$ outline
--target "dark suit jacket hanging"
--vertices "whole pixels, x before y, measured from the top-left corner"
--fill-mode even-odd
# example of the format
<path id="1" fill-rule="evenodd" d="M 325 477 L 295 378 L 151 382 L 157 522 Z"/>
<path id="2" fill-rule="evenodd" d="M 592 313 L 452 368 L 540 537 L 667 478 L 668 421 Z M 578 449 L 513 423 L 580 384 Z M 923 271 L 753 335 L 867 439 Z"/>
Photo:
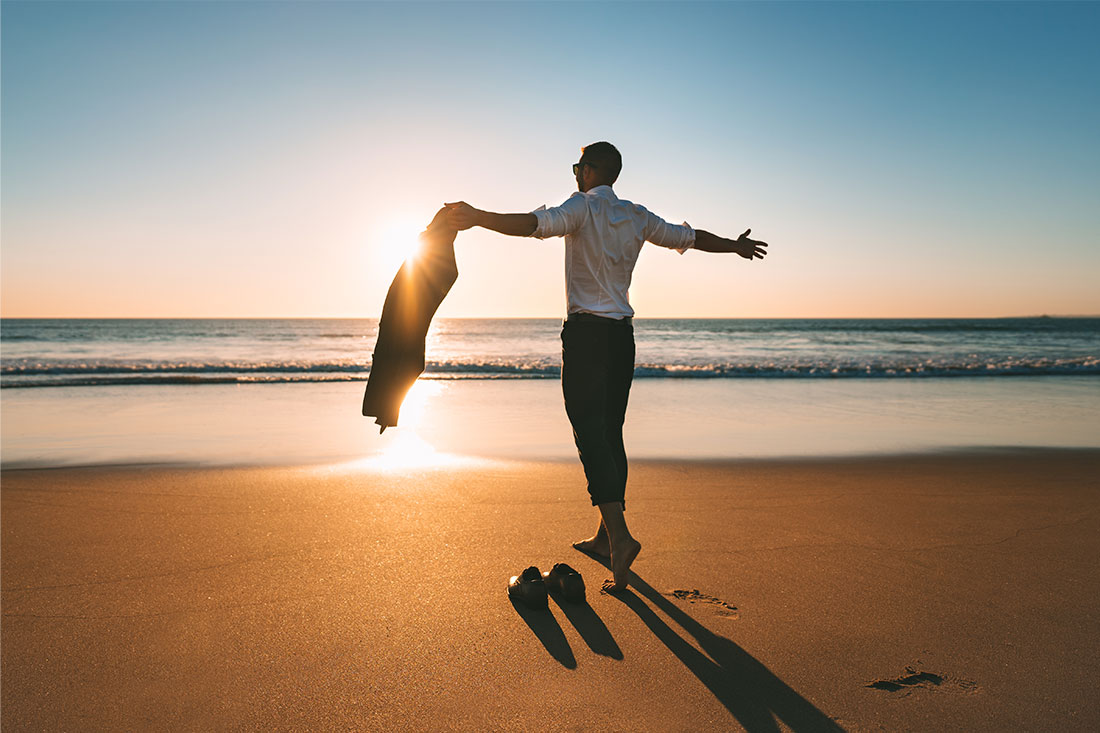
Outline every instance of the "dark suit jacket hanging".
<path id="1" fill-rule="evenodd" d="M 381 433 L 389 426 L 396 426 L 401 405 L 409 389 L 425 368 L 425 340 L 432 317 L 456 280 L 458 272 L 453 245 L 457 232 L 446 225 L 445 210 L 440 210 L 420 238 L 419 253 L 403 264 L 390 286 L 384 304 L 363 403 L 363 415 L 375 417 Z"/>

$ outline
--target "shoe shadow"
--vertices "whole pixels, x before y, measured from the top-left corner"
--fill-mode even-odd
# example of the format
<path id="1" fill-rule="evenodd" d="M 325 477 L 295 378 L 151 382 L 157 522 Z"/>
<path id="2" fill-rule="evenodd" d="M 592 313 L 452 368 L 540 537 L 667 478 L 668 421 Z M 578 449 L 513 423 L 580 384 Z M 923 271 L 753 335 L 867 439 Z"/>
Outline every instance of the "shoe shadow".
<path id="1" fill-rule="evenodd" d="M 623 654 L 608 628 L 592 608 L 586 600 L 580 603 L 572 603 L 563 599 L 556 593 L 550 592 L 550 597 L 561 609 L 568 620 L 578 632 L 591 651 L 597 654 L 619 660 L 623 660 Z"/>
<path id="2" fill-rule="evenodd" d="M 525 622 L 551 655 L 555 659 L 568 669 L 576 669 L 577 665 L 576 659 L 561 627 L 552 613 L 548 610 L 540 610 L 531 609 L 510 598 L 510 602 L 517 613 Z"/>
<path id="3" fill-rule="evenodd" d="M 632 571 L 629 583 L 637 592 L 630 589 L 608 594 L 624 603 L 715 696 L 748 733 L 778 732 L 777 718 L 793 731 L 844 731 L 842 727 L 779 678 L 764 665 L 732 641 L 709 630 Z M 658 616 L 650 604 L 668 616 L 700 645 L 702 653 Z M 609 569 L 609 561 L 598 556 L 588 555 Z"/>

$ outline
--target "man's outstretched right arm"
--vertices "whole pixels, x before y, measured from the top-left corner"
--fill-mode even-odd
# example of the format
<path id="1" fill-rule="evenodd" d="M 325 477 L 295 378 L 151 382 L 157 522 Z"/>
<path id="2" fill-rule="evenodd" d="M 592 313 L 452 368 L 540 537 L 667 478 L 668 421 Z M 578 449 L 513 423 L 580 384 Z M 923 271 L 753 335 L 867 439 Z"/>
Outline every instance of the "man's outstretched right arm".
<path id="1" fill-rule="evenodd" d="M 747 230 L 736 240 L 721 237 L 704 230 L 691 228 L 686 222 L 682 225 L 672 225 L 651 212 L 646 211 L 647 219 L 645 234 L 646 241 L 684 253 L 689 249 L 719 253 L 735 253 L 749 260 L 762 259 L 767 253 L 767 243 L 747 238 L 752 230 Z"/>
<path id="2" fill-rule="evenodd" d="M 505 235 L 526 237 L 533 235 L 539 222 L 534 213 L 502 214 L 479 210 L 464 202 L 446 203 L 448 210 L 448 221 L 453 228 L 460 231 L 468 229 L 474 226 L 479 226 Z"/>
<path id="3" fill-rule="evenodd" d="M 747 229 L 738 239 L 734 240 L 718 236 L 703 230 L 696 230 L 694 249 L 710 252 L 723 253 L 735 253 L 746 259 L 762 259 L 767 253 L 767 243 L 747 238 L 752 229 Z"/>

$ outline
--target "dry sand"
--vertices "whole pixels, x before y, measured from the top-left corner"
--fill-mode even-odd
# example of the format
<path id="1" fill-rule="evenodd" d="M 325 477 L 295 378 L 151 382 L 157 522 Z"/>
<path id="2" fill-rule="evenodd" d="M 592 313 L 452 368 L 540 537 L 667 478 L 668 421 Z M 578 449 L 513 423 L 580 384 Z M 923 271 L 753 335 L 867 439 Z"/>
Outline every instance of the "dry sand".
<path id="1" fill-rule="evenodd" d="M 613 597 L 596 592 L 607 569 L 568 546 L 596 526 L 577 464 L 496 463 L 474 468 L 386 473 L 339 468 L 245 469 L 99 468 L 5 471 L 2 478 L 2 721 L 3 731 L 189 729 L 771 731 L 1100 730 L 1098 635 L 1100 612 L 1100 451 L 1004 451 L 964 455 L 730 463 L 637 463 L 632 466 L 627 519 L 643 544 L 632 592 Z M 590 606 L 551 605 L 549 612 L 516 611 L 505 593 L 506 578 L 532 563 L 546 570 L 558 560 L 573 564 L 588 581 Z"/>

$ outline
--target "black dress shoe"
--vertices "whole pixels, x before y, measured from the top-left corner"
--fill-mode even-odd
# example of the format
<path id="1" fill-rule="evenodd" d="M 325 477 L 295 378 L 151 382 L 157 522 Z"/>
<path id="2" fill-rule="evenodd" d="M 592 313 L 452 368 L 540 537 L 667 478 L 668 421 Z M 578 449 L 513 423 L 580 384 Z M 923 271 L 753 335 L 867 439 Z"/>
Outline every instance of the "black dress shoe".
<path id="1" fill-rule="evenodd" d="M 511 598 L 533 609 L 546 609 L 548 606 L 546 584 L 542 575 L 536 566 L 526 568 L 519 576 L 514 576 L 509 580 L 508 593 Z"/>
<path id="2" fill-rule="evenodd" d="M 581 603 L 585 602 L 585 587 L 583 579 L 579 572 L 564 563 L 558 563 L 553 566 L 552 570 L 543 575 L 547 589 L 552 593 L 558 594 L 570 602 Z"/>

